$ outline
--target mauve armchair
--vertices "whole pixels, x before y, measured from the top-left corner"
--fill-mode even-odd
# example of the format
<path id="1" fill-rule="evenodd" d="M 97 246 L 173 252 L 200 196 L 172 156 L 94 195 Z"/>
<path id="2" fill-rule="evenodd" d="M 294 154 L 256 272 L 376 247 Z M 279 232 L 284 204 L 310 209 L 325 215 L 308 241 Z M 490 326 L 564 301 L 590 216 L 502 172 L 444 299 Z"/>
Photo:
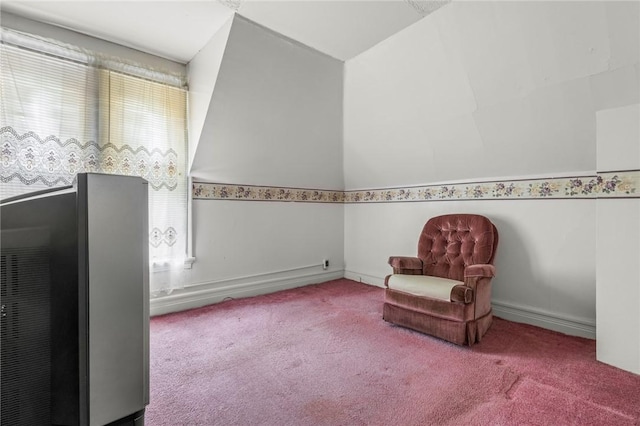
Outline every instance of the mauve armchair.
<path id="1" fill-rule="evenodd" d="M 498 231 L 489 219 L 481 215 L 463 214 L 451 214 L 431 218 L 424 226 L 419 238 L 417 257 L 389 257 L 389 263 L 393 269 L 393 274 L 386 277 L 383 311 L 383 319 L 391 323 L 412 329 L 461 345 L 472 345 L 480 340 L 492 324 L 491 286 L 495 271 L 493 264 L 498 243 Z"/>

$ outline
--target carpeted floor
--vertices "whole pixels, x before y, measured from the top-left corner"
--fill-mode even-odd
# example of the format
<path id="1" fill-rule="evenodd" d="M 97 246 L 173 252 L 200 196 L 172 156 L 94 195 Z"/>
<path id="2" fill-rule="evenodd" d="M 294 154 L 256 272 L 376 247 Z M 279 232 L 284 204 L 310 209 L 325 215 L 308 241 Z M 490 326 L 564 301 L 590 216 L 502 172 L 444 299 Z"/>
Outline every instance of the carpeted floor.
<path id="1" fill-rule="evenodd" d="M 253 298 L 229 301 L 204 308 L 153 318 L 151 324 L 151 402 L 147 409 L 146 424 L 150 426 L 171 425 L 640 425 L 640 377 L 595 361 L 595 341 L 572 337 L 530 326 L 497 319 L 481 343 L 470 348 L 460 347 L 411 331 L 390 325 L 381 319 L 383 289 L 343 279 Z"/>

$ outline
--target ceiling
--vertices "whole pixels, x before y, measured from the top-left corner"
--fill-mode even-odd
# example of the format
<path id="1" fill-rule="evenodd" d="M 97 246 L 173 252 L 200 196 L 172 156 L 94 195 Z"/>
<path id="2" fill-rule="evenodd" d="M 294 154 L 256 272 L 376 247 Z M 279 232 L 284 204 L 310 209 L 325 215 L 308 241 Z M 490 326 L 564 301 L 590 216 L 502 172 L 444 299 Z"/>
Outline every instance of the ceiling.
<path id="1" fill-rule="evenodd" d="M 66 28 L 133 48 L 181 63 L 188 63 L 235 12 L 271 30 L 340 60 L 347 60 L 370 48 L 449 2 L 451 0 L 277 0 L 230 0 L 118 1 L 90 0 L 58 1 L 2 0 L 0 6 L 3 11 Z"/>

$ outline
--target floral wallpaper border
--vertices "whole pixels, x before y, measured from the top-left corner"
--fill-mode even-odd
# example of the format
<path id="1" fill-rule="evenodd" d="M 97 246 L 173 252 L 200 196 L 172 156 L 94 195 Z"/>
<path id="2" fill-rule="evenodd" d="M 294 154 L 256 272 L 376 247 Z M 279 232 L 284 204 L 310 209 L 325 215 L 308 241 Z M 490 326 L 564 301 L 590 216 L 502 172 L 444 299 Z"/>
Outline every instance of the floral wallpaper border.
<path id="1" fill-rule="evenodd" d="M 605 172 L 592 176 L 519 180 L 505 180 L 476 183 L 467 183 L 415 186 L 387 189 L 377 189 L 350 191 L 337 191 L 313 189 L 301 189 L 285 187 L 272 187 L 210 183 L 193 183 L 193 199 L 226 200 L 303 202 L 336 203 L 363 203 L 470 200 L 535 199 L 584 199 L 607 198 L 640 198 L 640 170 L 633 171 Z"/>
<path id="2" fill-rule="evenodd" d="M 193 183 L 193 199 L 231 200 L 258 201 L 318 202 L 321 203 L 340 203 L 344 202 L 344 191 L 339 191 L 312 189 L 302 189 L 286 187 L 272 187 L 244 185 L 209 183 Z"/>

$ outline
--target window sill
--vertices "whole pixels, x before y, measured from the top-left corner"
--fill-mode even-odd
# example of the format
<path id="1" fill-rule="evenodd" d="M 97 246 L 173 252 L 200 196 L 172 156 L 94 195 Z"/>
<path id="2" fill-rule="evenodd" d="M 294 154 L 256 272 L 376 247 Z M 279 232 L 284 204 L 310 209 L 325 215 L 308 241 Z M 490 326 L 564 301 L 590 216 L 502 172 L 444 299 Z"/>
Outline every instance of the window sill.
<path id="1" fill-rule="evenodd" d="M 192 269 L 192 266 L 196 259 L 195 257 L 187 257 L 184 262 L 184 269 Z"/>

